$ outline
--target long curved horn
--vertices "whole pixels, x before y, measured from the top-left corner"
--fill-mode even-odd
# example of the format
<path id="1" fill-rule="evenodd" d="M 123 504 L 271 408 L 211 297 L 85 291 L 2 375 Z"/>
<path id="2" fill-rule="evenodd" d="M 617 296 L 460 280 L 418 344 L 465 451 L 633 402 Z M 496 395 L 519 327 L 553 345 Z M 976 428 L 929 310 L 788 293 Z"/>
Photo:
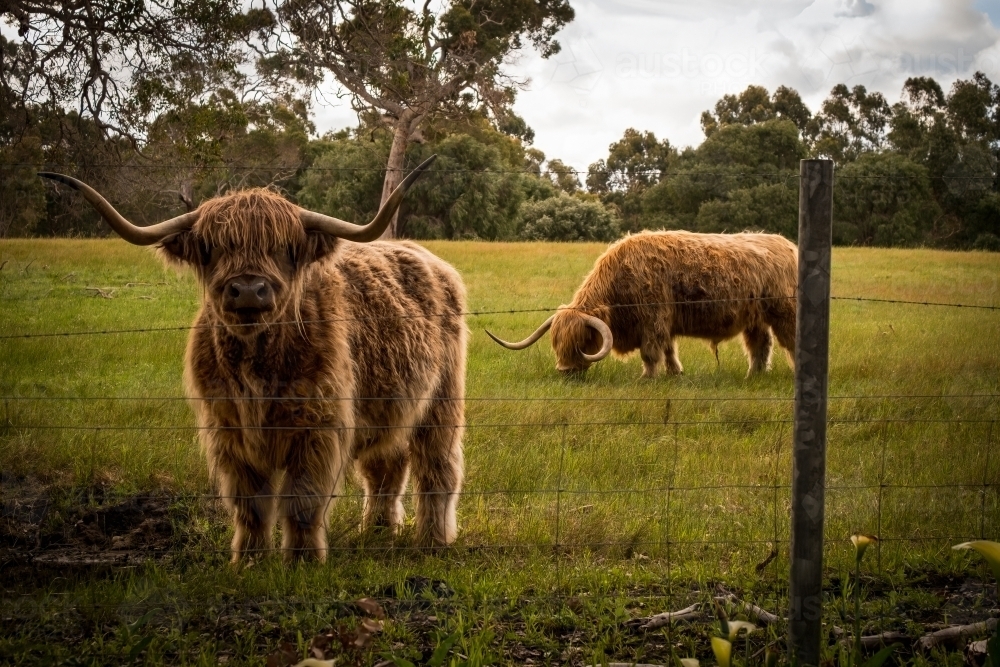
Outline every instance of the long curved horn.
<path id="1" fill-rule="evenodd" d="M 588 362 L 596 362 L 605 358 L 611 351 L 613 343 L 613 338 L 611 330 L 605 322 L 598 318 L 584 313 L 583 317 L 588 324 L 599 332 L 602 338 L 602 347 L 596 354 L 590 354 L 582 353 L 582 355 Z"/>
<path id="2" fill-rule="evenodd" d="M 154 225 L 144 227 L 136 226 L 122 216 L 95 190 L 86 184 L 72 177 L 57 173 L 39 172 L 38 176 L 57 181 L 73 188 L 79 192 L 123 239 L 135 245 L 145 246 L 154 244 L 169 236 L 191 228 L 200 215 L 196 210 Z"/>
<path id="3" fill-rule="evenodd" d="M 300 209 L 300 219 L 306 229 L 317 231 L 351 241 L 362 243 L 372 241 L 380 237 L 393 218 L 407 190 L 412 184 L 430 165 L 437 158 L 436 154 L 430 157 L 413 170 L 395 189 L 380 209 L 374 219 L 366 225 L 358 225 L 316 212 L 304 209 Z"/>
<path id="4" fill-rule="evenodd" d="M 546 320 L 529 336 L 523 340 L 517 343 L 511 343 L 503 340 L 486 330 L 487 335 L 497 343 L 506 348 L 512 350 L 522 350 L 534 344 L 551 326 L 555 316 L 554 314 Z"/>

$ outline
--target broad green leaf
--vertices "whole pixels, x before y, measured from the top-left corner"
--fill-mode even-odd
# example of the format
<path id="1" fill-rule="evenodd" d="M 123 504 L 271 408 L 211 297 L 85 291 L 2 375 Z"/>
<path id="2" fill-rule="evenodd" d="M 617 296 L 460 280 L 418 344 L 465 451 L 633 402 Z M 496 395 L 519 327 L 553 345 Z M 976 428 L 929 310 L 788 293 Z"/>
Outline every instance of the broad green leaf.
<path id="1" fill-rule="evenodd" d="M 719 637 L 711 637 L 711 647 L 720 667 L 730 667 L 731 661 L 732 644 L 726 639 Z"/>
<path id="2" fill-rule="evenodd" d="M 455 632 L 443 640 L 436 648 L 427 664 L 430 667 L 441 667 L 444 663 L 449 652 L 453 645 L 459 640 L 461 636 L 460 632 Z"/>
<path id="3" fill-rule="evenodd" d="M 387 660 L 397 667 L 416 667 L 414 663 L 404 658 L 400 657 L 394 657 L 390 655 L 382 654 Z"/>
<path id="4" fill-rule="evenodd" d="M 158 613 L 162 612 L 161 608 L 156 608 L 149 611 L 144 615 L 133 623 L 128 625 L 129 633 L 133 633 L 144 626 Z"/>
<path id="5" fill-rule="evenodd" d="M 1000 624 L 998 624 L 993 636 L 988 642 L 987 647 L 987 660 L 986 667 L 1000 667 Z"/>
<path id="6" fill-rule="evenodd" d="M 897 646 L 896 644 L 882 648 L 880 651 L 863 663 L 862 667 L 880 667 L 891 655 Z"/>
<path id="7" fill-rule="evenodd" d="M 131 662 L 135 660 L 139 656 L 141 652 L 147 648 L 154 638 L 154 635 L 147 635 L 140 640 L 135 646 L 133 646 L 129 653 L 128 661 Z"/>
<path id="8" fill-rule="evenodd" d="M 1000 584 L 1000 543 L 984 540 L 968 542 L 954 546 L 954 550 L 973 549 L 980 553 L 988 562 L 999 584 Z"/>

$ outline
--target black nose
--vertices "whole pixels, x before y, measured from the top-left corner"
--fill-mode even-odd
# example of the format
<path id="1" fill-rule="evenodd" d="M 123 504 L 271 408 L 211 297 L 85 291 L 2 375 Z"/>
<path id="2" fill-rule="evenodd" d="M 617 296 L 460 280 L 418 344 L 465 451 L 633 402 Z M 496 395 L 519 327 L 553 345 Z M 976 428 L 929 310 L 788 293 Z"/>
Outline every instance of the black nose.
<path id="1" fill-rule="evenodd" d="M 230 281 L 224 292 L 224 306 L 228 311 L 245 310 L 268 310 L 274 307 L 274 293 L 269 283 L 263 278 L 256 276 L 241 276 Z"/>

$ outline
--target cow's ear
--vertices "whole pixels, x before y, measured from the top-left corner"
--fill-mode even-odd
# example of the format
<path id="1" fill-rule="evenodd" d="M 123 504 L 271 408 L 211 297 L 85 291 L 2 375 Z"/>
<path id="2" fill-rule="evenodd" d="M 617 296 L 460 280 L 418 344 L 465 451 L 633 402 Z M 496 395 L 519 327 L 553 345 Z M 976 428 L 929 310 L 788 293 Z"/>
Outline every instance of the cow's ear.
<path id="1" fill-rule="evenodd" d="M 336 250 L 339 240 L 337 238 L 324 233 L 311 231 L 306 233 L 306 240 L 299 250 L 295 254 L 295 263 L 299 266 L 304 266 L 324 258 L 330 255 Z"/>
<path id="2" fill-rule="evenodd" d="M 199 266 L 207 265 L 211 259 L 211 248 L 195 236 L 192 231 L 188 230 L 170 236 L 159 243 L 158 247 L 162 255 L 171 261 Z"/>

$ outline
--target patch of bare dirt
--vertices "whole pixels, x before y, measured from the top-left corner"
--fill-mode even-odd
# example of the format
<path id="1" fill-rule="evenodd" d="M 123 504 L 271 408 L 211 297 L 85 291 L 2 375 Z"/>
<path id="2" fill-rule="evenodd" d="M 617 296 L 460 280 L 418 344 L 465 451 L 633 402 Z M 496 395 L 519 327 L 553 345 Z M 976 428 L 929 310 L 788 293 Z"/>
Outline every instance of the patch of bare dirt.
<path id="1" fill-rule="evenodd" d="M 39 570 L 55 569 L 62 570 L 84 569 L 138 562 L 153 558 L 164 557 L 177 542 L 178 536 L 171 515 L 172 498 L 165 494 L 101 499 L 101 493 L 89 493 L 84 497 L 74 498 L 50 492 L 36 480 L 4 478 L 2 486 L 2 501 L 0 507 L 0 577 L 6 582 L 15 581 L 27 572 L 40 574 Z"/>

